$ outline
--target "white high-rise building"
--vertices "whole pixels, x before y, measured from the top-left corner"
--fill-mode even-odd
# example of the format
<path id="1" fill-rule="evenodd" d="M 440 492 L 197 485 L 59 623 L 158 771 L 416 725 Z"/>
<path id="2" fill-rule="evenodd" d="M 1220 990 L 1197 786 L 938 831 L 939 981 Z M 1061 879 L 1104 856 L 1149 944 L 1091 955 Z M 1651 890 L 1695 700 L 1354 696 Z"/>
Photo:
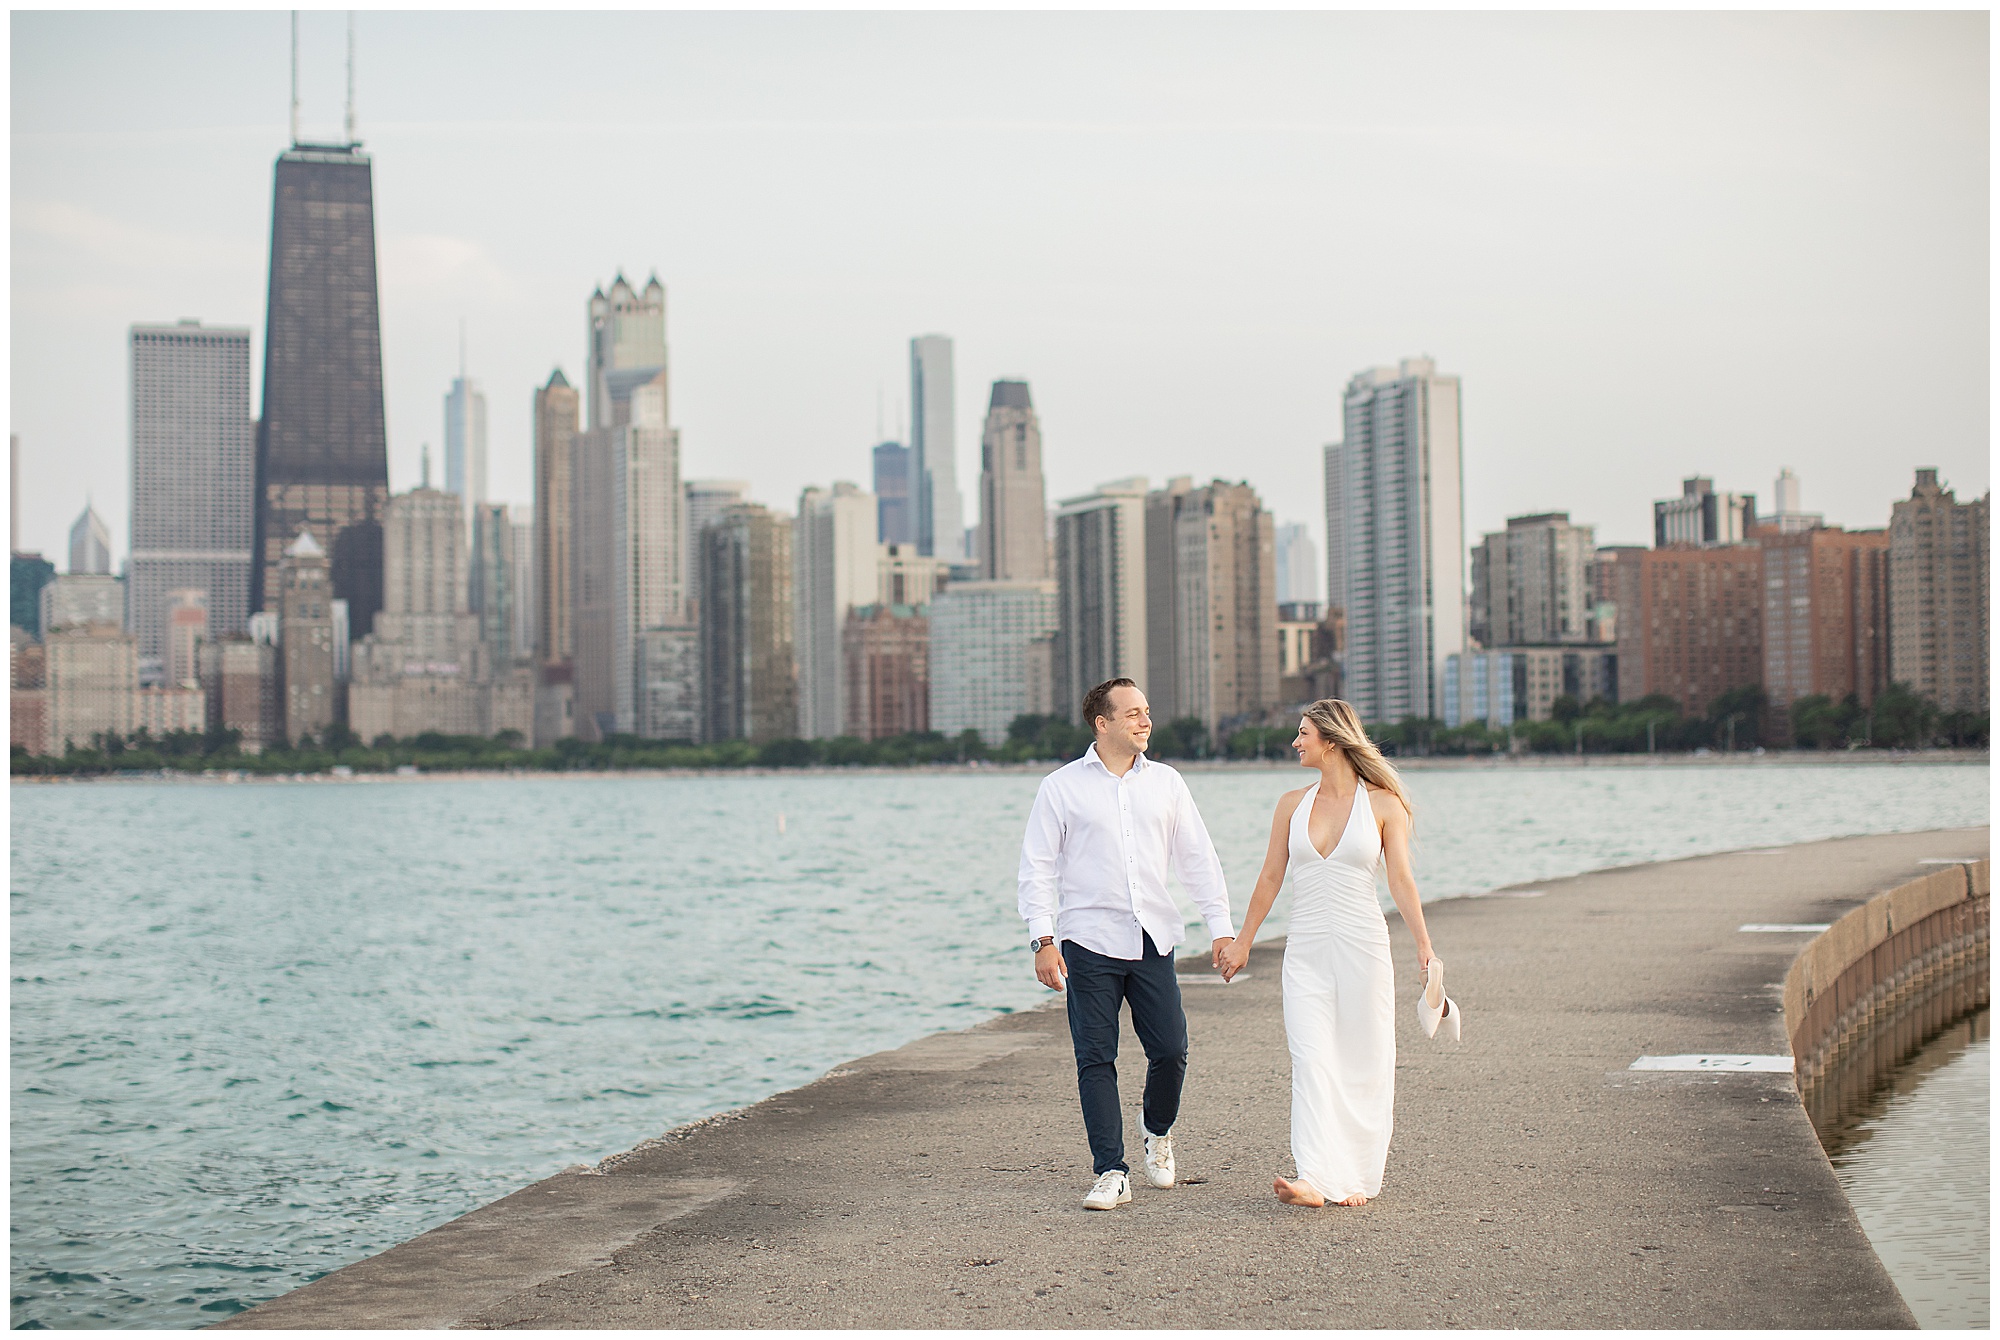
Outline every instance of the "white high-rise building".
<path id="1" fill-rule="evenodd" d="M 1037 581 L 1049 576 L 1049 540 L 1039 424 L 1026 382 L 1003 380 L 994 382 L 983 433 L 978 562 L 982 578 L 989 581 Z"/>
<path id="2" fill-rule="evenodd" d="M 847 698 L 841 638 L 849 610 L 876 602 L 880 546 L 875 542 L 877 497 L 849 482 L 835 482 L 830 492 L 813 486 L 803 490 L 792 530 L 794 647 L 798 679 L 798 728 L 801 738 L 829 738 L 861 731 L 843 719 Z"/>
<path id="3" fill-rule="evenodd" d="M 513 589 L 515 596 L 512 655 L 519 660 L 533 657 L 539 635 L 537 594 L 539 589 L 535 564 L 535 534 L 531 505 L 516 505 L 513 509 Z"/>
<path id="4" fill-rule="evenodd" d="M 918 553 L 958 561 L 966 558 L 964 509 L 956 468 L 954 351 L 951 337 L 935 333 L 911 339 L 911 485 L 916 500 Z"/>
<path id="5" fill-rule="evenodd" d="M 1789 467 L 1784 467 L 1774 483 L 1774 497 L 1776 510 L 1769 523 L 1775 525 L 1780 533 L 1787 534 L 1818 529 L 1824 526 L 1823 514 L 1804 512 L 1801 507 L 1801 486 L 1799 478 Z"/>
<path id="6" fill-rule="evenodd" d="M 169 592 L 187 589 L 206 591 L 207 637 L 219 638 L 244 632 L 248 615 L 255 515 L 255 434 L 249 410 L 249 330 L 236 327 L 204 327 L 192 321 L 171 325 L 134 325 L 130 331 L 132 366 L 132 500 L 129 568 L 131 626 L 142 658 L 167 657 Z M 101 567 L 90 570 L 109 572 L 108 548 Z"/>
<path id="7" fill-rule="evenodd" d="M 89 503 L 73 524 L 69 534 L 69 575 L 109 575 L 111 568 L 110 533 L 107 525 Z"/>
<path id="8" fill-rule="evenodd" d="M 1339 537 L 1344 553 L 1344 592 L 1329 592 L 1329 603 L 1345 608 L 1344 691 L 1366 722 L 1394 722 L 1407 716 L 1442 717 L 1445 658 L 1466 649 L 1468 612 L 1458 377 L 1440 374 L 1429 358 L 1409 358 L 1396 367 L 1374 367 L 1351 378 L 1344 397 L 1344 442 L 1328 459 L 1339 467 L 1338 516 L 1329 518 L 1329 540 Z"/>
<path id="9" fill-rule="evenodd" d="M 1274 536 L 1277 603 L 1282 604 L 1319 604 L 1319 557 L 1308 526 L 1303 523 L 1290 523 L 1276 527 Z"/>
<path id="10" fill-rule="evenodd" d="M 429 673 L 459 674 L 478 640 L 478 617 L 469 610 L 467 529 L 462 499 L 452 493 L 422 487 L 391 498 L 383 519 L 384 573 L 384 602 L 372 640 L 384 646 L 393 646 L 408 660 L 443 667 Z"/>
<path id="11" fill-rule="evenodd" d="M 487 415 L 486 398 L 476 382 L 461 370 L 445 398 L 445 490 L 458 496 L 466 503 L 475 507 L 487 499 Z"/>
<path id="12" fill-rule="evenodd" d="M 1146 477 L 1135 477 L 1101 484 L 1093 493 L 1062 501 L 1056 514 L 1055 563 L 1059 597 L 1058 635 L 1053 650 L 1055 712 L 1073 720 L 1080 714 L 1082 696 L 1095 685 L 1117 677 L 1130 677 L 1148 691 L 1146 552 Z"/>
<path id="13" fill-rule="evenodd" d="M 1037 660 L 1049 657 L 1057 623 L 1057 589 L 1055 581 L 979 581 L 953 584 L 935 596 L 929 608 L 930 727 L 950 737 L 972 728 L 989 746 L 1004 743 L 1009 726 L 1017 716 L 1048 712 L 1050 704 L 1038 692 L 1049 684 L 1049 666 Z"/>
<path id="14" fill-rule="evenodd" d="M 580 732 L 592 738 L 643 731 L 640 685 L 647 671 L 640 665 L 642 632 L 687 626 L 686 548 L 682 534 L 683 505 L 677 432 L 669 427 L 667 373 L 663 366 L 617 369 L 595 379 L 605 388 L 609 426 L 590 429 L 576 437 L 573 487 L 576 617 L 576 716 Z"/>
<path id="15" fill-rule="evenodd" d="M 610 384 L 613 373 L 646 369 L 663 369 L 668 365 L 665 326 L 665 289 L 655 274 L 641 291 L 635 290 L 620 272 L 608 290 L 596 289 L 589 302 L 588 348 L 586 374 L 588 397 L 586 426 L 593 429 L 615 426 L 621 394 Z"/>

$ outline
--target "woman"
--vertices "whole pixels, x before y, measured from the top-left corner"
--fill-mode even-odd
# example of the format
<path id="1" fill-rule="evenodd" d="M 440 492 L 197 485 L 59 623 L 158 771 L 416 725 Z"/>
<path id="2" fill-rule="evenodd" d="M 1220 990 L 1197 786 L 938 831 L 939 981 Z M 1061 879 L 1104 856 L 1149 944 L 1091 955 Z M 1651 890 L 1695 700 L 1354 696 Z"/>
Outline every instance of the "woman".
<path id="1" fill-rule="evenodd" d="M 1267 853 L 1240 934 L 1222 950 L 1221 972 L 1227 980 L 1243 967 L 1258 928 L 1273 906 L 1289 862 L 1294 872 L 1294 894 L 1283 969 L 1284 1015 L 1293 1069 L 1292 1149 L 1298 1176 L 1273 1182 L 1277 1197 L 1286 1204 L 1361 1206 L 1380 1191 L 1392 1124 L 1395 1055 L 1394 996 L 1388 930 L 1376 892 L 1374 870 L 1386 856 L 1389 889 L 1415 941 L 1433 1012 L 1442 1008 L 1442 963 L 1433 956 L 1411 868 L 1409 849 L 1412 811 L 1399 776 L 1368 738 L 1352 706 L 1327 698 L 1307 707 L 1293 744 L 1303 767 L 1318 770 L 1318 782 L 1282 797 L 1276 808 Z"/>

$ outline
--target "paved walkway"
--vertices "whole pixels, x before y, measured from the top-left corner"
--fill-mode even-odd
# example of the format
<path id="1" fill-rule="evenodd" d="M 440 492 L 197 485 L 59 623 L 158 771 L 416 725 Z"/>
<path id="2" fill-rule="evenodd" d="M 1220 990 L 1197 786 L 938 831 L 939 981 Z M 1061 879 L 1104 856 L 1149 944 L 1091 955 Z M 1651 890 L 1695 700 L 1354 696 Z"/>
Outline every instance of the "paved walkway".
<path id="1" fill-rule="evenodd" d="M 1185 1184 L 1104 1214 L 1079 1207 L 1090 1177 L 1063 1014 L 1042 1008 L 854 1062 L 806 1087 L 606 1161 L 603 1175 L 562 1174 L 222 1324 L 227 1327 L 1687 1327 L 1909 1327 L 1913 1320 L 1858 1227 L 1786 1075 L 1631 1072 L 1640 1054 L 1784 1052 L 1780 980 L 1806 935 L 1738 932 L 1740 923 L 1826 923 L 1869 896 L 1926 870 L 1921 859 L 1985 857 L 1990 833 L 1983 829 L 1841 840 L 1608 871 L 1426 908 L 1469 1024 L 1462 1047 L 1424 1040 L 1414 1021 L 1414 956 L 1393 926 L 1401 1000 L 1396 1128 L 1383 1195 L 1363 1210 L 1284 1208 L 1269 1194 L 1272 1175 L 1290 1171 L 1288 1065 L 1280 1013 L 1280 951 L 1259 948 L 1239 982 L 1221 987 L 1206 970 L 1184 973 L 1194 1053 L 1176 1147 Z M 1121 1074 L 1135 1125 L 1142 1063 Z"/>

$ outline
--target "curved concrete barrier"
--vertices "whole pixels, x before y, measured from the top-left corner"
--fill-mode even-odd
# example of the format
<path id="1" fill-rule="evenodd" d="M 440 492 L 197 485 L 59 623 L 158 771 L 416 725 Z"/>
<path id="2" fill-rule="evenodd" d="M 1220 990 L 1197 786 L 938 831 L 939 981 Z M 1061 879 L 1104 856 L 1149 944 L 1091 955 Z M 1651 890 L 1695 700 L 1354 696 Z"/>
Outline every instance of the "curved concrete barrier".
<path id="1" fill-rule="evenodd" d="M 1871 1090 L 1882 1075 L 1937 1029 L 1989 1002 L 1990 860 L 1960 862 L 1884 892 L 1848 912 L 1815 939 L 1793 960 L 1784 984 L 1784 1013 L 1800 1094 L 1817 1130 L 1824 1134 L 1839 1111 Z"/>

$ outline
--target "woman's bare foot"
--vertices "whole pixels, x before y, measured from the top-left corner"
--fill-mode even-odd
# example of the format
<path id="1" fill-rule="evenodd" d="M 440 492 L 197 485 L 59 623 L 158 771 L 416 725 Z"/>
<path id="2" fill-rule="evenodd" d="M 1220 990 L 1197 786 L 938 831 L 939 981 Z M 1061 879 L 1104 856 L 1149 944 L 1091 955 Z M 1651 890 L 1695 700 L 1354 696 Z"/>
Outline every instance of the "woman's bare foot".
<path id="1" fill-rule="evenodd" d="M 1311 1207 L 1320 1207 L 1326 1203 L 1319 1192 L 1303 1181 L 1293 1182 L 1278 1176 L 1274 1181 L 1273 1187 L 1278 1199 L 1283 1203 Z"/>
<path id="2" fill-rule="evenodd" d="M 1364 1195 L 1356 1193 L 1337 1203 L 1343 1206 L 1352 1207 L 1358 1207 L 1365 1206 L 1368 1202 L 1368 1198 Z"/>

